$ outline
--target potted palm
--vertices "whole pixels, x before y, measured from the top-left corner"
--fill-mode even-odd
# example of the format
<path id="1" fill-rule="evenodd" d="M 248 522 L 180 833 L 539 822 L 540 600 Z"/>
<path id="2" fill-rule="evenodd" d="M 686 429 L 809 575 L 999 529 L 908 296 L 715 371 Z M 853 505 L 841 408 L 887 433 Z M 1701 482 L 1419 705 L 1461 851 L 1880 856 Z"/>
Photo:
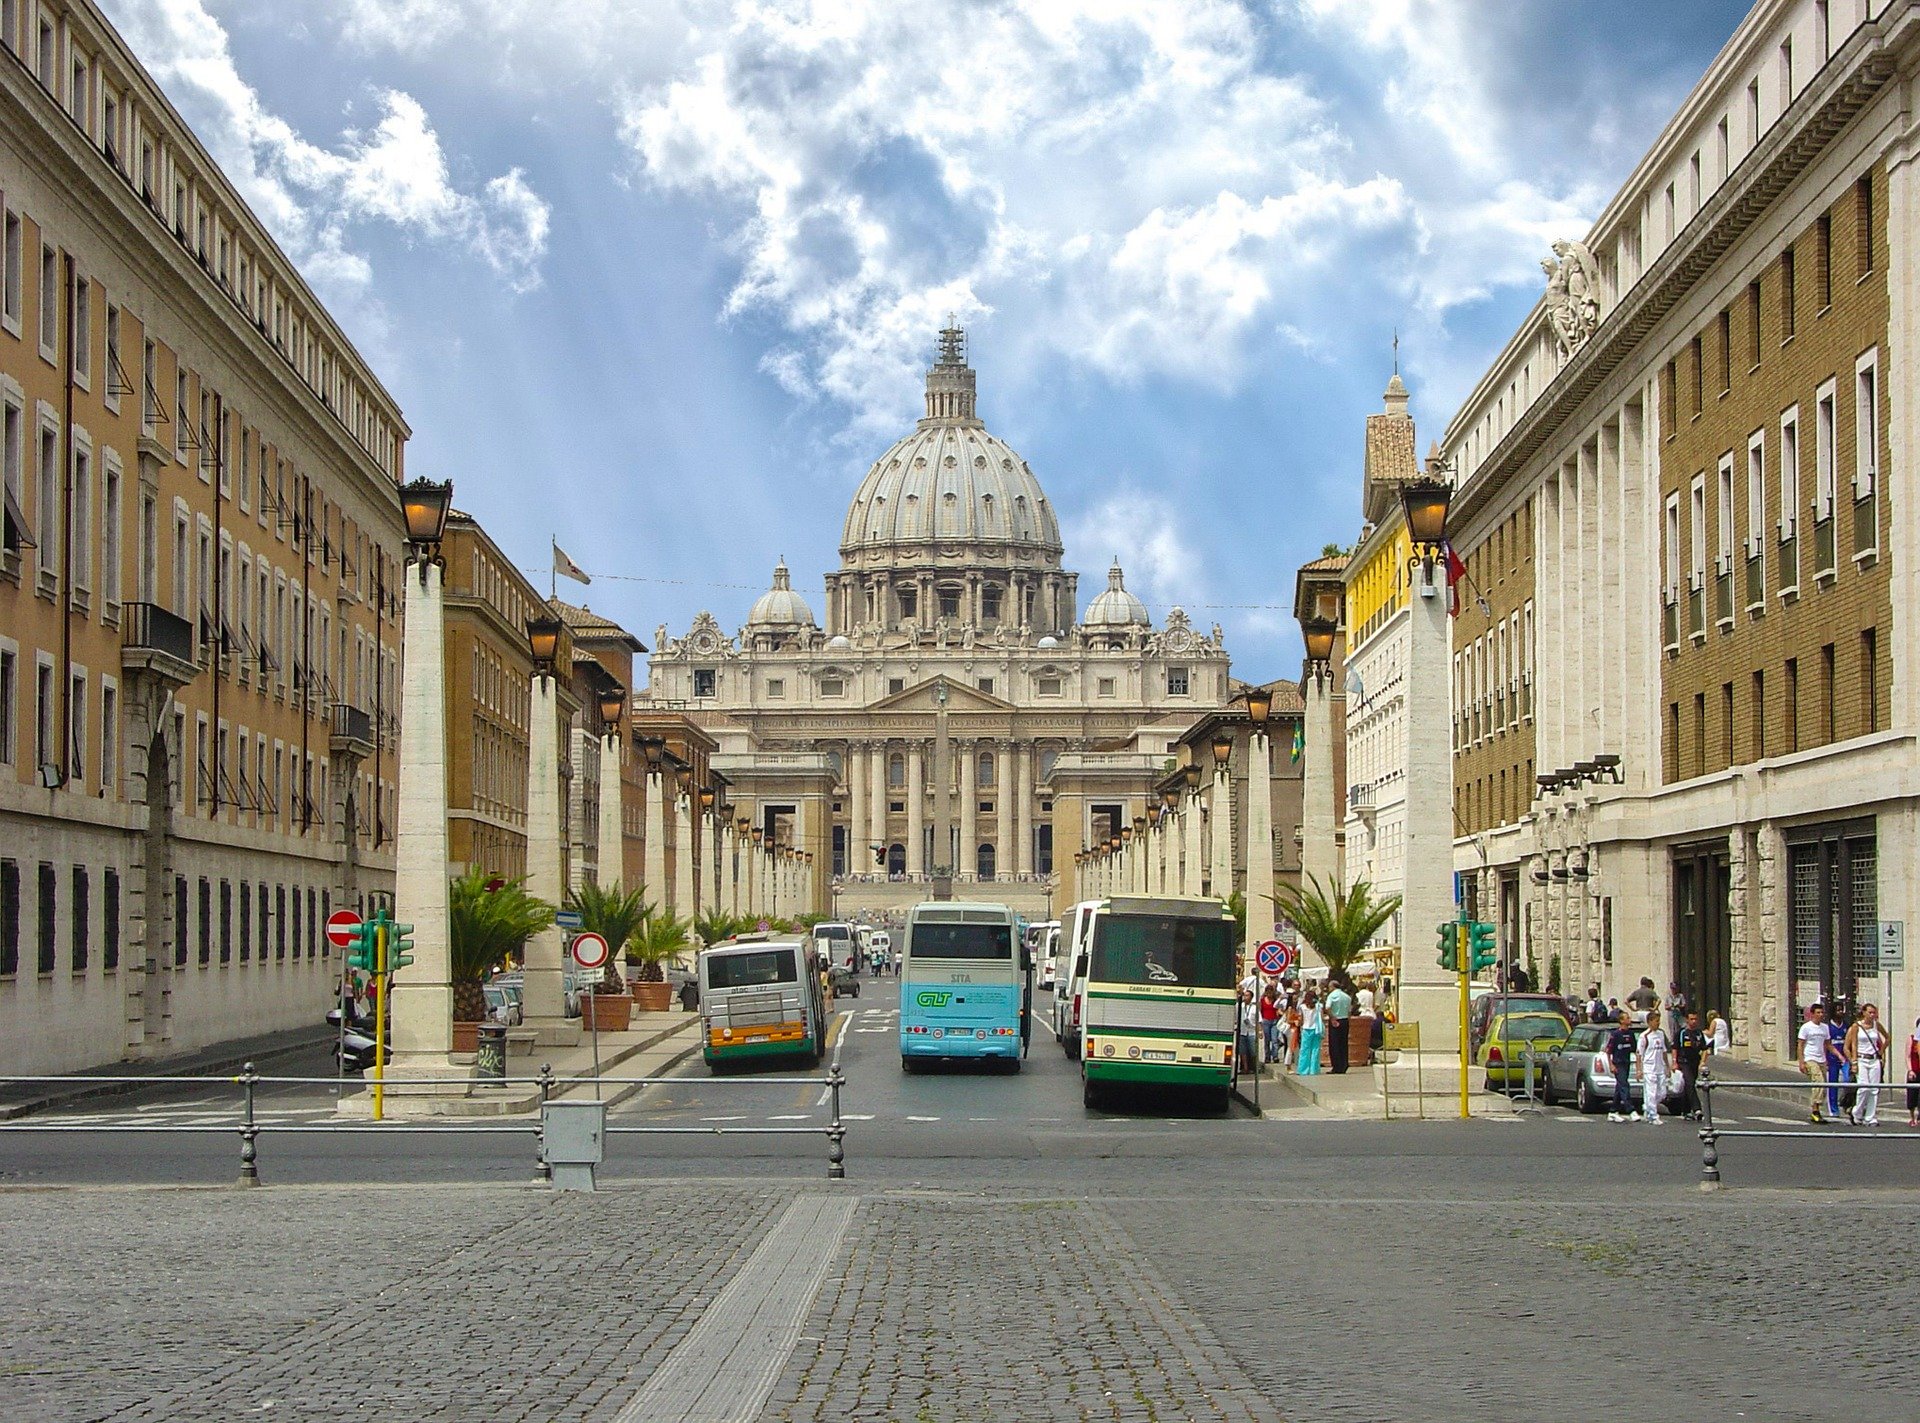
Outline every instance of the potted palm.
<path id="1" fill-rule="evenodd" d="M 642 890 L 623 891 L 617 883 L 604 887 L 588 882 L 567 894 L 568 907 L 581 915 L 581 929 L 599 934 L 609 945 L 609 959 L 600 982 L 580 998 L 584 1026 L 597 1031 L 624 1031 L 629 1025 L 633 1003 L 617 966 L 622 952 L 648 916 L 650 907 L 645 903 Z"/>
<path id="2" fill-rule="evenodd" d="M 1282 884 L 1277 895 L 1268 896 L 1294 924 L 1302 940 L 1313 947 L 1327 965 L 1330 980 L 1345 978 L 1353 963 L 1366 951 L 1375 933 L 1391 919 L 1403 902 L 1398 894 L 1375 899 L 1370 882 L 1360 879 L 1348 890 L 1335 881 L 1330 891 L 1311 875 L 1308 889 Z M 1350 1040 L 1350 1055 L 1357 1053 L 1364 1065 L 1371 1039 L 1364 1033 Z"/>
<path id="3" fill-rule="evenodd" d="M 660 910 L 650 910 L 640 930 L 629 939 L 626 948 L 627 961 L 633 970 L 633 1003 L 643 1011 L 664 1012 L 671 1006 L 671 986 L 665 981 L 664 964 L 684 951 L 688 946 L 691 923 L 689 919 Z"/>
<path id="4" fill-rule="evenodd" d="M 479 1024 L 487 1017 L 484 982 L 533 936 L 553 925 L 554 907 L 524 892 L 523 880 L 498 881 L 481 868 L 474 868 L 449 883 L 450 968 L 453 990 L 453 1051 L 475 1052 Z"/>

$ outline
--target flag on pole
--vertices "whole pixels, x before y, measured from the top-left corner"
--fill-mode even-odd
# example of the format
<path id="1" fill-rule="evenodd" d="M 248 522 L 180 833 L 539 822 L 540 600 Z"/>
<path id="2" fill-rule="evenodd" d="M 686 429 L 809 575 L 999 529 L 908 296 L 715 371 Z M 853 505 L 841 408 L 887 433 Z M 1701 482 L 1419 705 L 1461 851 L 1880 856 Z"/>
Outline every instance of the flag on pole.
<path id="1" fill-rule="evenodd" d="M 567 577 L 584 585 L 591 582 L 590 576 L 582 569 L 554 542 L 552 546 L 553 558 L 553 572 L 558 575 Z"/>
<path id="2" fill-rule="evenodd" d="M 1304 752 L 1304 736 L 1302 724 L 1296 723 L 1290 746 L 1290 761 L 1295 764 L 1299 763 Z"/>
<path id="3" fill-rule="evenodd" d="M 1448 542 L 1444 546 L 1447 585 L 1449 596 L 1449 616 L 1457 616 L 1459 611 L 1459 595 L 1456 585 L 1467 575 L 1467 568 Z"/>

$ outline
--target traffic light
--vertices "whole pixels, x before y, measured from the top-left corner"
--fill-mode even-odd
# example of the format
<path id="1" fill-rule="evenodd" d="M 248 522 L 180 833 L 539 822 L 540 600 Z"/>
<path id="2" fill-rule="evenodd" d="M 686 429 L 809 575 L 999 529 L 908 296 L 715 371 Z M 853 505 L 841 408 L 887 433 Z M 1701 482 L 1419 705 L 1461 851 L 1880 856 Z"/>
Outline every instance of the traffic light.
<path id="1" fill-rule="evenodd" d="M 371 974 L 379 971 L 378 956 L 378 919 L 364 921 L 355 928 L 353 938 L 347 946 L 346 955 L 347 964 L 352 969 Z"/>
<path id="2" fill-rule="evenodd" d="M 1458 924 L 1452 921 L 1444 921 L 1437 927 L 1438 947 L 1437 963 L 1444 969 L 1450 972 L 1457 972 L 1459 968 L 1459 943 Z"/>
<path id="3" fill-rule="evenodd" d="M 385 927 L 387 935 L 386 948 L 386 970 L 389 974 L 412 963 L 413 959 L 411 952 L 413 946 L 411 936 L 414 925 L 386 920 Z"/>
<path id="4" fill-rule="evenodd" d="M 1498 957 L 1495 945 L 1495 925 L 1475 920 L 1469 926 L 1469 960 L 1471 972 L 1477 973 L 1493 965 Z"/>

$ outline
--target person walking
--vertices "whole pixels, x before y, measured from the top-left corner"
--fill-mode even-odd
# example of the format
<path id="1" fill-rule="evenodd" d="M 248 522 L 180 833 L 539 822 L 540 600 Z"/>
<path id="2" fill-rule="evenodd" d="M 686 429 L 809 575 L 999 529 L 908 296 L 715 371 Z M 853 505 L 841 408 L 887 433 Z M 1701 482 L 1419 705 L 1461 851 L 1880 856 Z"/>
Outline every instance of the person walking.
<path id="1" fill-rule="evenodd" d="M 1710 1057 L 1717 1057 L 1723 1054 L 1730 1054 L 1732 1044 L 1729 1025 L 1716 1011 L 1710 1010 L 1707 1015 L 1706 1032 Z"/>
<path id="2" fill-rule="evenodd" d="M 1325 1030 L 1325 1017 L 1316 991 L 1309 987 L 1304 993 L 1301 1009 L 1301 1021 L 1297 1070 L 1300 1075 L 1319 1075 L 1321 1071 L 1321 1051 Z"/>
<path id="3" fill-rule="evenodd" d="M 1920 1017 L 1917 1017 L 1907 1045 L 1907 1063 L 1906 1080 L 1908 1084 L 1906 1095 L 1906 1103 L 1909 1114 L 1909 1128 L 1920 1128 Z"/>
<path id="4" fill-rule="evenodd" d="M 1697 1085 L 1705 1054 L 1708 1050 L 1708 1038 L 1700 1026 L 1698 1012 L 1686 1013 L 1683 1025 L 1672 1041 L 1681 1078 L 1680 1114 L 1691 1120 L 1702 1116 Z"/>
<path id="5" fill-rule="evenodd" d="M 1810 1082 L 1809 1119 L 1812 1124 L 1822 1124 L 1825 1120 L 1822 1110 L 1826 1091 L 1827 1054 L 1830 1035 L 1823 1004 L 1816 1002 L 1807 1009 L 1805 1018 L 1797 1034 L 1801 1070 Z"/>
<path id="6" fill-rule="evenodd" d="M 1257 1062 L 1259 1015 L 1259 1009 L 1252 990 L 1243 986 L 1239 992 L 1238 1066 L 1241 1072 L 1253 1071 Z"/>
<path id="7" fill-rule="evenodd" d="M 1667 1022 L 1666 1026 L 1670 1040 L 1677 1039 L 1678 1034 L 1684 1024 L 1689 1005 L 1685 994 L 1677 982 L 1670 982 L 1669 991 L 1664 1001 Z"/>
<path id="8" fill-rule="evenodd" d="M 1827 1080 L 1828 1117 L 1836 1119 L 1845 1111 L 1850 1117 L 1855 1095 L 1849 1086 L 1852 1074 L 1845 1050 L 1845 1038 L 1849 1026 L 1845 1000 L 1836 998 L 1828 1011 Z"/>
<path id="9" fill-rule="evenodd" d="M 1658 1010 L 1660 1000 L 1652 979 L 1644 976 L 1640 980 L 1638 986 L 1628 994 L 1626 1006 L 1633 1012 L 1636 1023 L 1645 1021 L 1647 1016 Z"/>
<path id="10" fill-rule="evenodd" d="M 1629 1011 L 1622 1010 L 1616 1015 L 1614 1028 L 1607 1037 L 1606 1050 L 1613 1069 L 1614 1085 L 1613 1101 L 1609 1113 L 1609 1122 L 1621 1122 L 1631 1120 L 1630 1080 L 1636 1049 L 1636 1042 Z"/>
<path id="11" fill-rule="evenodd" d="M 1856 1100 L 1848 1109 L 1848 1119 L 1853 1124 L 1877 1127 L 1880 1091 L 1889 1044 L 1887 1035 L 1879 1023 L 1877 1005 L 1869 1003 L 1862 1005 L 1858 1019 L 1848 1029 L 1844 1042 L 1845 1054 L 1858 1090 Z"/>
<path id="12" fill-rule="evenodd" d="M 1643 1120 L 1652 1124 L 1661 1124 L 1661 1106 L 1667 1094 L 1670 1079 L 1673 1050 L 1672 1042 L 1662 1025 L 1658 1013 L 1649 1016 L 1646 1026 L 1639 1037 L 1638 1052 L 1643 1094 Z"/>
<path id="13" fill-rule="evenodd" d="M 1283 1006 L 1277 981 L 1269 980 L 1262 991 L 1258 1006 L 1265 1060 L 1269 1065 L 1282 1058 L 1281 1029 Z"/>
<path id="14" fill-rule="evenodd" d="M 1327 1039 L 1331 1073 L 1344 1075 L 1349 1069 L 1349 1036 L 1354 1001 L 1343 978 L 1334 980 L 1333 988 L 1326 998 Z"/>
<path id="15" fill-rule="evenodd" d="M 1302 1018 L 1301 1000 L 1297 991 L 1288 991 L 1284 1015 L 1283 1066 L 1290 1070 L 1298 1071 Z"/>

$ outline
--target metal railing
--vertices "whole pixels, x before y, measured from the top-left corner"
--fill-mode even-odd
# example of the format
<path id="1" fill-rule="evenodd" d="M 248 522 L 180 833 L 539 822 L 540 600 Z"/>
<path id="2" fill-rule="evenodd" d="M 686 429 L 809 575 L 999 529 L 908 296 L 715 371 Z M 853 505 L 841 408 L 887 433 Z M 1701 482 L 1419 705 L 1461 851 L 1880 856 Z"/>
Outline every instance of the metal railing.
<path id="1" fill-rule="evenodd" d="M 129 602 L 123 605 L 122 646 L 129 650 L 158 652 L 190 664 L 197 660 L 192 622 L 159 605 L 147 602 Z"/>
<path id="2" fill-rule="evenodd" d="M 339 1087 L 339 1078 L 262 1075 L 248 1061 L 237 1075 L 82 1075 L 0 1076 L 0 1086 L 78 1083 L 135 1087 L 213 1085 L 239 1088 L 232 1122 L 161 1123 L 149 1121 L 63 1123 L 57 1118 L 0 1121 L 0 1135 L 28 1133 L 62 1135 L 237 1134 L 240 1144 L 239 1187 L 259 1186 L 259 1143 L 262 1136 L 435 1135 L 533 1137 L 538 1178 L 552 1182 L 543 1129 L 544 1111 L 559 1089 L 590 1086 L 699 1086 L 817 1085 L 827 1089 L 829 1120 L 816 1125 L 605 1126 L 608 1136 L 823 1136 L 827 1141 L 828 1179 L 845 1179 L 845 1129 L 840 1096 L 846 1080 L 836 1057 L 825 1074 L 817 1077 L 751 1076 L 696 1079 L 677 1077 L 556 1076 L 550 1064 L 543 1064 L 537 1076 L 497 1078 L 455 1077 L 407 1078 L 403 1084 L 386 1083 L 389 1097 L 402 1097 L 414 1088 L 454 1087 L 500 1089 L 516 1085 L 537 1087 L 539 1111 L 530 1122 L 504 1123 L 471 1122 L 442 1117 L 414 1120 L 303 1122 L 261 1120 L 256 1095 L 262 1086 L 306 1085 Z"/>
<path id="3" fill-rule="evenodd" d="M 1906 1084 L 1883 1083 L 1865 1087 L 1855 1082 L 1815 1082 L 1809 1079 L 1803 1086 L 1790 1080 L 1754 1081 L 1717 1078 L 1705 1072 L 1694 1083 L 1701 1105 L 1701 1123 L 1698 1134 L 1702 1145 L 1702 1171 L 1700 1189 L 1708 1191 L 1721 1189 L 1719 1141 L 1730 1138 L 1819 1140 L 1841 1142 L 1902 1142 L 1920 1145 L 1920 1135 L 1898 1132 L 1858 1131 L 1838 1132 L 1810 1131 L 1804 1128 L 1736 1128 L 1716 1125 L 1711 1095 L 1718 1089 L 1766 1090 L 1772 1094 L 1791 1093 L 1797 1098 L 1809 1093 L 1817 1086 L 1823 1090 L 1838 1089 L 1857 1093 L 1870 1090 L 1883 1094 L 1883 1101 L 1907 1090 Z"/>

